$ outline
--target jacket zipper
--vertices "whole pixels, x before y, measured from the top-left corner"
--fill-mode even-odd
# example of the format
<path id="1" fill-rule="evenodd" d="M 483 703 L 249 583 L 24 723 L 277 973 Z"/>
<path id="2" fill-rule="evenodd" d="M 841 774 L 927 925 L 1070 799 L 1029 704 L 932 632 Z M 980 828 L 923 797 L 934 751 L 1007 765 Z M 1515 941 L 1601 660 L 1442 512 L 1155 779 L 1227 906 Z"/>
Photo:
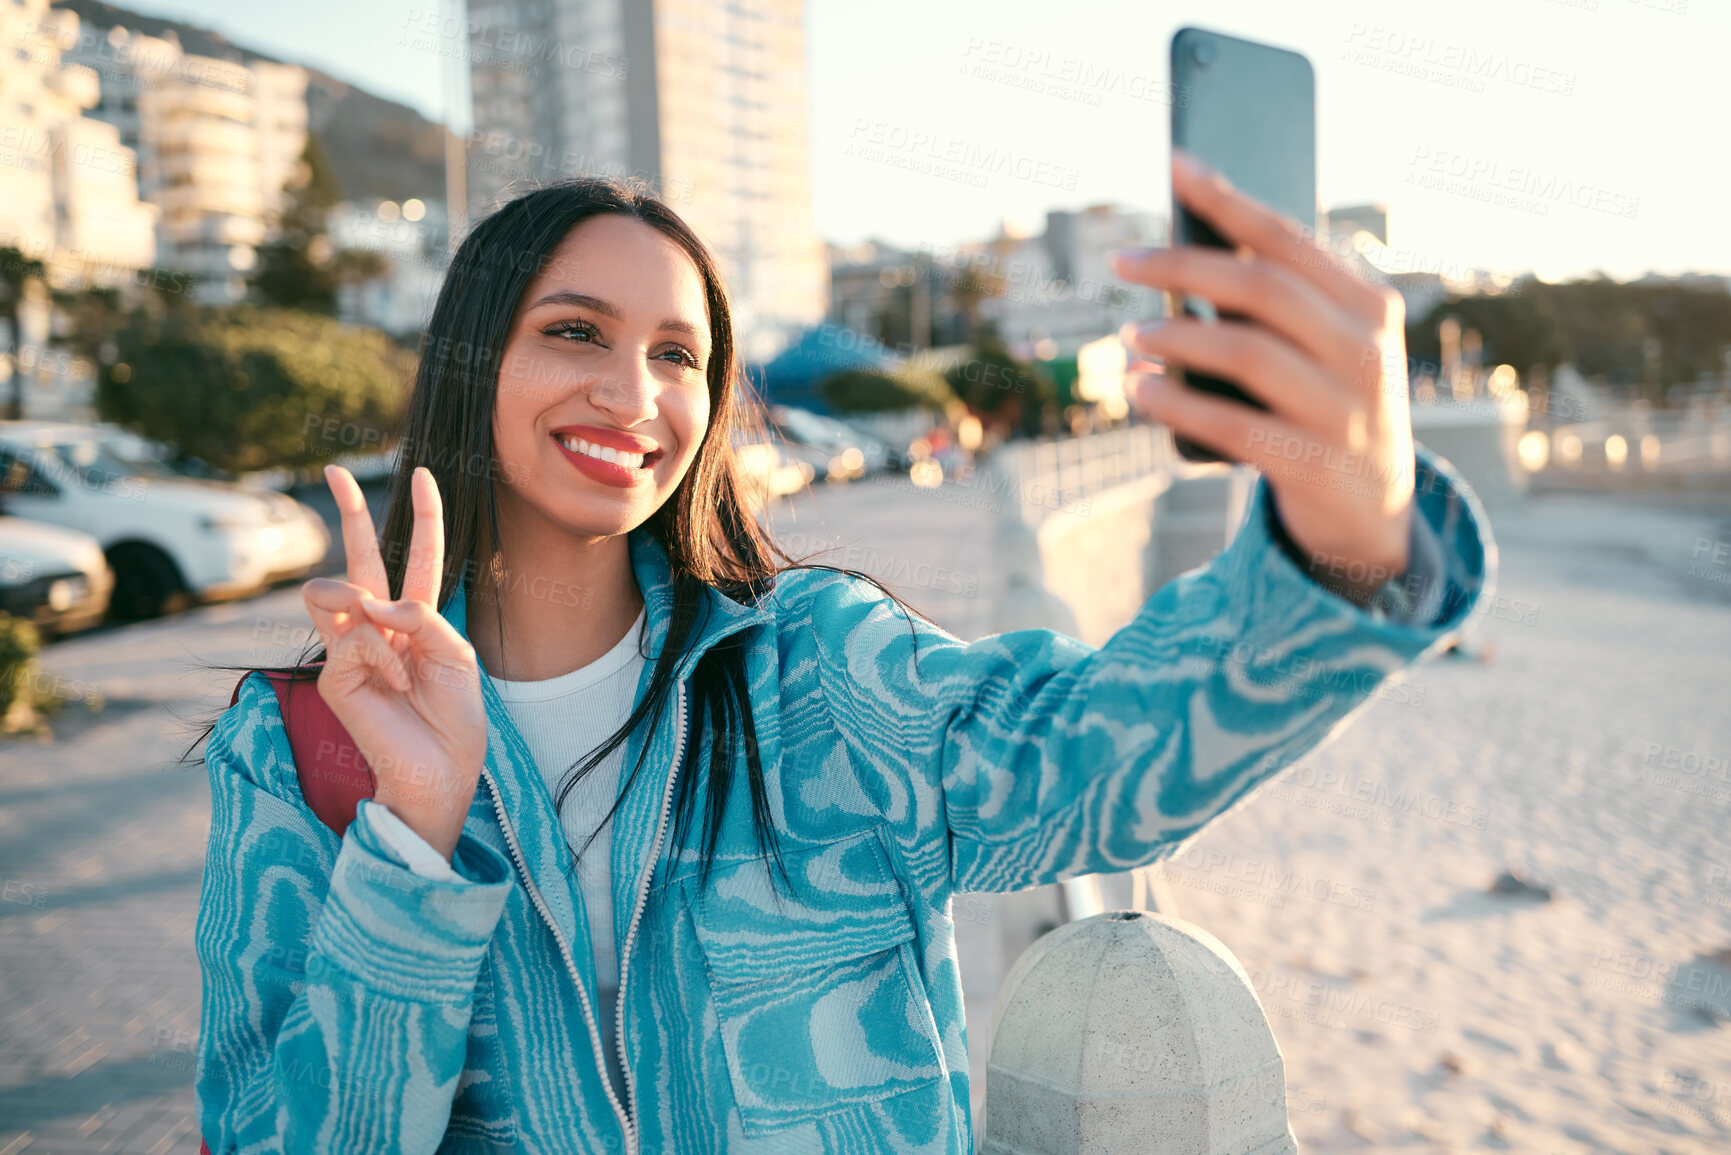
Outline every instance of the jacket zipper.
<path id="1" fill-rule="evenodd" d="M 621 953 L 621 978 L 616 1011 L 616 1042 L 620 1066 L 625 1078 L 632 1124 L 628 1134 L 628 1152 L 639 1152 L 641 1143 L 640 1118 L 632 1069 L 627 1059 L 625 1046 L 626 1030 L 625 1010 L 631 946 L 646 902 L 649 883 L 652 878 L 659 854 L 671 805 L 673 785 L 680 767 L 686 733 L 686 687 L 683 679 L 678 685 L 678 717 L 674 755 L 666 786 L 654 841 L 638 889 L 638 895 Z"/>
<path id="2" fill-rule="evenodd" d="M 495 811 L 504 832 L 515 864 L 535 907 L 557 941 L 568 971 L 578 992 L 595 1057 L 601 1060 L 603 1053 L 595 1019 L 577 970 L 571 949 L 552 917 L 526 866 L 513 827 L 506 815 L 496 783 L 487 767 L 482 767 L 491 792 Z M 603 1061 L 601 1065 L 601 1080 L 615 1114 L 627 1136 L 628 1150 L 634 1132 L 613 1089 Z"/>
<path id="3" fill-rule="evenodd" d="M 513 828 L 505 812 L 495 780 L 489 768 L 482 766 L 496 812 L 516 867 L 540 916 L 554 935 L 579 996 L 595 1057 L 600 1061 L 600 1075 L 610 1103 L 626 1135 L 628 1153 L 639 1151 L 641 1142 L 636 1123 L 637 1102 L 631 1069 L 626 1059 L 624 1036 L 624 1008 L 629 969 L 629 953 L 642 912 L 664 833 L 686 734 L 686 687 L 682 680 L 678 687 L 678 718 L 673 763 L 664 792 L 660 817 L 646 868 L 639 884 L 637 897 L 621 956 L 621 979 L 616 1012 L 618 1029 L 617 1048 L 631 1109 L 629 1120 L 612 1086 L 606 1068 L 596 1021 L 578 973 L 571 950 L 544 903 L 540 893 L 528 871 Z"/>

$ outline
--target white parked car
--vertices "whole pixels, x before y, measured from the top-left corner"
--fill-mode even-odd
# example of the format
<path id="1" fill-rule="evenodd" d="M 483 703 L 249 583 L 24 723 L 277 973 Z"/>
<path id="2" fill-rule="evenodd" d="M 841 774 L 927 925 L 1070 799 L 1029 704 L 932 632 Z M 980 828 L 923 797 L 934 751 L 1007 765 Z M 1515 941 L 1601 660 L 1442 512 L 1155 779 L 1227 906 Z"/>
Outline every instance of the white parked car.
<path id="1" fill-rule="evenodd" d="M 87 532 L 100 541 L 115 575 L 110 615 L 123 619 L 149 618 L 178 605 L 244 596 L 278 582 L 307 574 L 323 562 L 330 545 L 330 533 L 317 512 L 282 493 L 246 490 L 229 483 L 185 477 L 138 449 L 110 427 L 40 422 L 0 421 L 0 488 L 7 490 L 7 509 L 15 515 Z"/>
<path id="2" fill-rule="evenodd" d="M 114 578 L 101 545 L 91 534 L 0 513 L 0 609 L 16 618 L 31 621 L 44 638 L 68 633 L 99 623 L 107 610 Z"/>

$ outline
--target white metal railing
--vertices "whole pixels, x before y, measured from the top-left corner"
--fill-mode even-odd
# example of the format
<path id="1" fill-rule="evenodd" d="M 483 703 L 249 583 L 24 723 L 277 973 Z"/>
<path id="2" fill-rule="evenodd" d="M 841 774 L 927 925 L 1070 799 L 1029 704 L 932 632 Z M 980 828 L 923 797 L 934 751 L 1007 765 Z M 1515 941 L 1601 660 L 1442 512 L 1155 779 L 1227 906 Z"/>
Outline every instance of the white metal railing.
<path id="1" fill-rule="evenodd" d="M 1677 413 L 1627 406 L 1589 421 L 1557 425 L 1543 433 L 1546 439 L 1544 470 L 1597 473 L 1720 472 L 1731 470 L 1731 407 Z"/>

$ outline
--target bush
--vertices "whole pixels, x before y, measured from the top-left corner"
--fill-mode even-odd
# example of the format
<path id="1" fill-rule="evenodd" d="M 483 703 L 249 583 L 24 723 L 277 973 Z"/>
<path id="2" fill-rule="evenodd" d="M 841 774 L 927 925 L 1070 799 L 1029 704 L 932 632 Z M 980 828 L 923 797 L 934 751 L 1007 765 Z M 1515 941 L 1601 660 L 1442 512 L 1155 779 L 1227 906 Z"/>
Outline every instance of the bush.
<path id="1" fill-rule="evenodd" d="M 922 408 L 942 413 L 955 395 L 940 375 L 927 370 L 904 370 L 894 374 L 870 369 L 848 369 L 829 375 L 818 383 L 817 392 L 826 404 L 838 414 L 900 411 L 913 408 Z"/>
<path id="2" fill-rule="evenodd" d="M 136 313 L 115 335 L 116 362 L 104 369 L 98 388 L 98 410 L 103 417 L 230 472 L 311 466 L 363 446 L 378 446 L 398 429 L 414 364 L 414 357 L 377 330 L 345 325 L 329 317 L 281 309 L 242 307 L 155 318 Z M 341 428 L 340 438 L 325 434 Z"/>
<path id="3" fill-rule="evenodd" d="M 971 411 L 986 419 L 992 419 L 1008 433 L 1038 436 L 1051 432 L 1057 408 L 1057 389 L 1051 376 L 1040 366 L 1019 361 L 999 342 L 985 341 L 973 349 L 968 358 L 949 369 L 945 375 L 946 380 Z"/>
<path id="4" fill-rule="evenodd" d="M 1018 397 L 1025 404 L 1056 397 L 1055 388 L 1042 371 L 1018 361 L 1005 350 L 985 345 L 974 350 L 968 358 L 950 368 L 944 375 L 947 383 L 972 411 L 981 414 L 995 414 Z"/>
<path id="5" fill-rule="evenodd" d="M 0 730 L 10 731 L 31 726 L 34 722 L 34 696 L 32 691 L 35 681 L 36 656 L 41 648 L 39 634 L 32 622 L 0 611 Z"/>

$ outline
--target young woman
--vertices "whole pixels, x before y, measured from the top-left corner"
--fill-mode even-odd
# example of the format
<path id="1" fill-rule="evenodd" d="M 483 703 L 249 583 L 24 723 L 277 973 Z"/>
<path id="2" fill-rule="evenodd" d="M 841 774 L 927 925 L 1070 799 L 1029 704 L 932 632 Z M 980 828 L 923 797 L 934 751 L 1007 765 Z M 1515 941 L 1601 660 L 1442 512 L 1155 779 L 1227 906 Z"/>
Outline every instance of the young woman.
<path id="1" fill-rule="evenodd" d="M 1264 471 L 1242 532 L 1211 564 L 1166 586 L 1101 649 L 1043 629 L 960 642 L 849 571 L 789 565 L 742 505 L 731 452 L 738 370 L 727 295 L 705 246 L 660 202 L 599 180 L 532 191 L 479 224 L 457 252 L 434 312 L 409 407 L 398 486 L 380 536 L 350 474 L 327 471 L 342 514 L 349 580 L 311 580 L 304 598 L 323 645 L 318 690 L 367 755 L 378 785 L 340 839 L 306 808 L 273 691 L 254 675 L 214 726 L 207 754 L 214 814 L 196 939 L 205 979 L 198 1084 L 201 1132 L 213 1152 L 972 1152 L 962 995 L 949 910 L 955 891 L 1007 891 L 1157 860 L 1337 729 L 1390 673 L 1447 643 L 1483 593 L 1493 555 L 1480 509 L 1454 473 L 1411 443 L 1399 297 L 1363 283 L 1286 221 L 1222 183 L 1178 165 L 1179 195 L 1244 248 L 1240 256 L 1199 250 L 1127 254 L 1118 267 L 1126 280 L 1201 294 L 1258 324 L 1175 321 L 1133 335 L 1140 351 L 1236 377 L 1270 407 L 1260 412 L 1143 378 L 1135 398 L 1143 412 Z"/>

